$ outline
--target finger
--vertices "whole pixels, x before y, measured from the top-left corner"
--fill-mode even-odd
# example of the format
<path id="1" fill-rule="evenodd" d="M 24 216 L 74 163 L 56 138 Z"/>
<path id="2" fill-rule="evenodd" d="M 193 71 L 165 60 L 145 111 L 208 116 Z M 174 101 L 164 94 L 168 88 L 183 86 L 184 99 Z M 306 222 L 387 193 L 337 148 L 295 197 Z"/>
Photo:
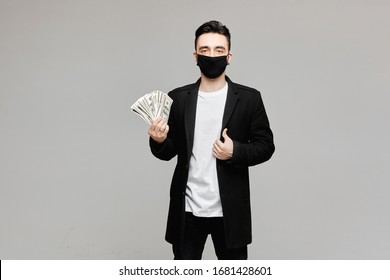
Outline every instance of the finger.
<path id="1" fill-rule="evenodd" d="M 153 131 L 149 131 L 148 133 L 150 137 L 156 141 L 158 140 L 159 136 L 157 132 Z"/>
<path id="2" fill-rule="evenodd" d="M 220 153 L 222 152 L 222 148 L 220 146 L 219 147 L 217 143 L 214 143 L 213 147 L 213 151 L 214 151 L 219 154 Z"/>
<path id="3" fill-rule="evenodd" d="M 157 125 L 160 121 L 161 123 L 162 118 L 160 117 L 156 117 L 158 118 L 154 119 L 153 123 Z"/>
<path id="4" fill-rule="evenodd" d="M 149 129 L 148 132 L 148 133 L 150 136 L 155 133 L 155 126 L 152 124 Z"/>
<path id="5" fill-rule="evenodd" d="M 218 140 L 217 140 L 214 142 L 214 146 L 218 147 L 219 150 L 222 150 L 223 149 L 223 145 L 224 145 L 222 141 Z"/>
<path id="6" fill-rule="evenodd" d="M 222 154 L 218 152 L 215 150 L 213 150 L 213 156 L 218 159 L 222 159 Z"/>
<path id="7" fill-rule="evenodd" d="M 152 123 L 150 127 L 150 131 L 154 131 L 155 130 L 157 126 L 160 121 L 160 117 L 159 117 L 155 119 Z"/>
<path id="8" fill-rule="evenodd" d="M 167 135 L 169 131 L 169 127 L 166 123 L 163 130 L 164 135 Z"/>
<path id="9" fill-rule="evenodd" d="M 164 122 L 159 123 L 161 124 L 160 131 L 163 132 L 164 132 L 167 126 L 167 124 L 168 123 Z"/>
<path id="10" fill-rule="evenodd" d="M 166 122 L 165 121 L 161 119 L 157 124 L 155 128 L 156 133 L 157 132 L 160 132 L 164 130 L 166 125 Z"/>
<path id="11" fill-rule="evenodd" d="M 225 128 L 222 133 L 222 137 L 225 139 L 228 139 L 229 137 L 227 134 L 227 128 Z"/>
<path id="12" fill-rule="evenodd" d="M 212 152 L 215 157 L 218 157 L 219 156 L 219 152 L 217 148 L 218 147 L 213 146 Z"/>

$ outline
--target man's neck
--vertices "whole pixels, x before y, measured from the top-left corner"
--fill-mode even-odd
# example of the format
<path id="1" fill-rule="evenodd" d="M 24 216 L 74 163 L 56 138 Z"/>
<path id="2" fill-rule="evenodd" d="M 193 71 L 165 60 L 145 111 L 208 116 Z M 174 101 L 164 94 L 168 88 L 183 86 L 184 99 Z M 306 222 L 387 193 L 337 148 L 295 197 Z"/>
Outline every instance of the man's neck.
<path id="1" fill-rule="evenodd" d="M 200 85 L 199 90 L 203 92 L 214 92 L 219 90 L 223 88 L 226 84 L 225 74 L 223 74 L 220 76 L 214 79 L 210 79 L 201 74 L 201 81 Z"/>

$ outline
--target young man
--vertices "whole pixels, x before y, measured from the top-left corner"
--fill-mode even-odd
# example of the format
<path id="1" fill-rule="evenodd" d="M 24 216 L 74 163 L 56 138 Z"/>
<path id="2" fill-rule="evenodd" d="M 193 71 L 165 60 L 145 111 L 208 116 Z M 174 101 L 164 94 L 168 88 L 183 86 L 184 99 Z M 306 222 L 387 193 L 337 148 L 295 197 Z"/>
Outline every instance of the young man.
<path id="1" fill-rule="evenodd" d="M 199 80 L 195 83 L 171 91 L 169 95 L 173 100 L 168 123 L 159 118 L 154 121 L 149 130 L 151 153 L 161 160 L 169 160 L 177 155 L 177 162 L 170 189 L 170 201 L 166 235 L 166 240 L 173 245 L 174 259 L 201 259 L 207 237 L 210 233 L 218 259 L 247 259 L 247 245 L 252 242 L 248 167 L 264 162 L 271 158 L 274 151 L 273 136 L 260 94 L 257 90 L 234 83 L 225 75 L 225 69 L 232 58 L 230 51 L 230 33 L 227 27 L 216 21 L 206 22 L 196 30 L 194 58 L 201 71 Z"/>

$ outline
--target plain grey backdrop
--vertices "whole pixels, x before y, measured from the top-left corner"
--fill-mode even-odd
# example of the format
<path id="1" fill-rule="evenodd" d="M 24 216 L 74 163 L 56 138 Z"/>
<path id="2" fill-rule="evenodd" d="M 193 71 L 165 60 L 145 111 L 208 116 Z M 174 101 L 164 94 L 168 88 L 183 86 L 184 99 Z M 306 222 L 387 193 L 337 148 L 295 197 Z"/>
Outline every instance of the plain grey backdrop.
<path id="1" fill-rule="evenodd" d="M 199 71 L 193 59 L 195 29 L 205 21 L 216 19 L 227 25 L 231 30 L 233 60 L 226 73 L 233 81 L 254 87 L 261 91 L 275 137 L 276 152 L 270 162 L 250 168 L 253 221 L 253 243 L 249 248 L 249 259 L 390 259 L 390 182 L 390 126 L 390 75 L 390 1 L 360 1 L 292 1 L 175 1 L 85 0 L 63 1 L 41 0 L 0 0 L 0 259 L 172 259 L 171 246 L 164 241 L 170 182 L 175 162 L 162 162 L 152 156 L 148 146 L 147 125 L 130 110 L 130 105 L 141 96 L 155 89 L 166 91 L 198 80 Z M 204 255 L 205 260 L 216 258 L 209 238 Z"/>

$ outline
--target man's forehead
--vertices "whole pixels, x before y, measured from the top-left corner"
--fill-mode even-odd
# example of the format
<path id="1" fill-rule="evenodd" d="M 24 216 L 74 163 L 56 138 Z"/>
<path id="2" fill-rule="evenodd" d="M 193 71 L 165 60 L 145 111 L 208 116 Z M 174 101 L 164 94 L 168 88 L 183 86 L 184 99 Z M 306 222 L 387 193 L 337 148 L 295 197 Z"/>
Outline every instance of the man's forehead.
<path id="1" fill-rule="evenodd" d="M 197 48 L 206 47 L 213 48 L 218 47 L 222 47 L 226 48 L 228 47 L 228 43 L 227 39 L 224 35 L 216 33 L 206 33 L 199 36 L 197 42 Z"/>

